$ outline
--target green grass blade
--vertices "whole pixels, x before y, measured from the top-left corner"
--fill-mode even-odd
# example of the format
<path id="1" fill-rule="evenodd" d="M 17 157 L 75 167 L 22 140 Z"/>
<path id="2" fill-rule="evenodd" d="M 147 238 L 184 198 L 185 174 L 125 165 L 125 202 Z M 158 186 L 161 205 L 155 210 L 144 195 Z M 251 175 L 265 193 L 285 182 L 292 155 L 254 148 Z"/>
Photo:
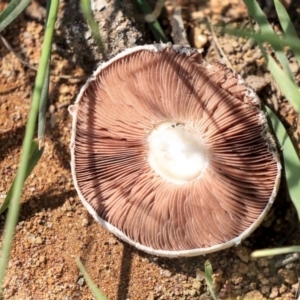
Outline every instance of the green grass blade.
<path id="1" fill-rule="evenodd" d="M 251 253 L 251 257 L 255 257 L 256 258 L 261 257 L 278 255 L 292 253 L 296 252 L 300 252 L 300 246 L 288 246 L 286 247 L 282 247 L 270 249 L 267 249 L 257 250 Z"/>
<path id="2" fill-rule="evenodd" d="M 30 1 L 31 0 L 12 0 L 6 8 L 0 15 L 0 32 L 7 26 L 15 19 L 16 19 L 21 12 L 27 7 Z"/>
<path id="3" fill-rule="evenodd" d="M 261 9 L 257 2 L 252 0 L 244 0 L 244 2 L 247 7 L 248 11 L 253 18 L 258 24 L 262 33 L 267 35 L 272 36 L 276 35 L 273 29 L 269 23 L 264 13 Z M 285 72 L 292 81 L 295 81 L 293 75 L 289 66 L 289 64 L 288 60 L 283 51 L 282 46 L 277 46 L 279 45 L 272 44 L 272 48 L 273 47 L 277 57 Z"/>
<path id="4" fill-rule="evenodd" d="M 227 28 L 219 28 L 223 33 L 225 32 L 230 34 L 244 37 L 251 38 L 257 42 L 267 63 L 267 66 L 279 88 L 296 111 L 300 114 L 300 92 L 298 87 L 286 74 L 278 65 L 272 57 L 268 55 L 266 51 L 262 45 L 262 42 L 268 41 L 276 43 L 280 41 L 284 41 L 284 43 L 288 44 L 293 43 L 300 51 L 300 43 L 298 39 L 293 38 L 287 38 L 279 39 L 275 36 L 269 37 L 265 34 L 252 32 L 248 30 L 239 30 Z"/>
<path id="5" fill-rule="evenodd" d="M 157 43 L 158 42 L 164 42 L 164 43 L 168 42 L 168 40 L 163 31 L 158 21 L 156 20 L 155 20 L 151 22 L 148 22 L 148 25 Z M 152 9 L 146 0 L 137 0 L 138 5 L 140 9 L 144 14 L 148 15 L 152 13 Z"/>
<path id="6" fill-rule="evenodd" d="M 0 25 L 13 11 L 21 2 L 21 1 L 24 2 L 26 1 L 22 0 L 24 1 L 20 0 L 12 0 L 8 5 L 0 14 Z M 28 2 L 29 4 L 29 1 Z"/>
<path id="7" fill-rule="evenodd" d="M 284 36 L 271 35 L 263 33 L 258 32 L 254 32 L 250 30 L 244 29 L 242 30 L 234 28 L 230 28 L 228 25 L 226 28 L 222 27 L 216 27 L 215 30 L 220 32 L 222 34 L 227 33 L 236 36 L 252 39 L 258 43 L 269 43 L 274 46 L 275 45 L 276 47 L 285 46 L 291 47 L 299 52 L 300 50 L 300 44 L 299 39 L 294 37 Z"/>
<path id="8" fill-rule="evenodd" d="M 252 17 L 258 24 L 262 33 L 265 33 L 270 35 L 274 35 L 274 32 L 266 17 L 264 13 L 256 1 L 248 0 L 243 0 L 246 6 L 248 11 Z"/>
<path id="9" fill-rule="evenodd" d="M 85 17 L 92 32 L 92 34 L 97 43 L 99 49 L 103 55 L 104 57 L 105 55 L 105 47 L 103 43 L 99 28 L 98 24 L 97 23 L 94 19 L 91 8 L 91 4 L 90 0 L 80 0 L 81 9 L 83 13 L 84 17 Z"/>
<path id="10" fill-rule="evenodd" d="M 18 217 L 20 206 L 20 199 L 24 181 L 25 181 L 28 163 L 31 151 L 31 146 L 34 134 L 39 105 L 40 97 L 47 68 L 47 64 L 50 58 L 53 34 L 59 4 L 59 0 L 47 0 L 50 1 L 49 17 L 47 21 L 43 44 L 41 57 L 36 78 L 30 110 L 25 132 L 25 135 L 22 147 L 20 162 L 15 181 L 10 204 L 10 208 L 8 212 L 4 230 L 4 238 L 0 262 L 0 297 L 1 299 L 3 281 L 9 257 L 14 232 Z"/>
<path id="11" fill-rule="evenodd" d="M 42 144 L 43 146 L 44 141 L 46 118 L 46 108 L 47 104 L 49 87 L 50 75 L 50 62 L 48 62 L 46 69 L 45 79 L 42 87 L 40 101 L 39 107 L 38 122 L 38 135 L 39 147 L 40 149 Z"/>
<path id="12" fill-rule="evenodd" d="M 279 142 L 281 146 L 283 155 L 285 171 L 285 175 L 287 182 L 288 189 L 290 197 L 297 210 L 299 221 L 300 219 L 300 175 L 299 177 L 300 171 L 300 161 L 293 144 L 289 136 L 280 120 L 278 118 L 270 109 L 266 108 L 268 117 L 272 124 L 273 129 Z"/>
<path id="13" fill-rule="evenodd" d="M 279 0 L 274 0 L 274 2 L 278 17 L 282 28 L 286 36 L 295 38 L 298 42 L 300 45 L 300 40 L 298 37 L 297 33 L 293 24 L 285 8 Z M 291 48 L 294 53 L 294 54 L 299 66 L 300 66 L 300 50 L 295 48 L 292 45 Z"/>
<path id="14" fill-rule="evenodd" d="M 211 295 L 214 300 L 218 300 L 217 299 L 213 285 L 213 280 L 212 275 L 213 273 L 212 266 L 209 260 L 208 259 L 205 263 L 205 277 L 206 283 Z"/>
<path id="15" fill-rule="evenodd" d="M 292 79 L 286 76 L 286 74 L 278 65 L 272 57 L 268 55 L 266 51 L 262 45 L 263 42 L 267 41 L 273 44 L 281 42 L 287 45 L 292 44 L 300 50 L 300 44 L 299 39 L 295 39 L 294 37 L 289 38 L 285 38 L 279 39 L 276 35 L 271 37 L 266 34 L 252 32 L 249 30 L 241 30 L 226 28 L 219 27 L 218 29 L 223 33 L 225 32 L 233 35 L 251 38 L 257 42 L 267 63 L 267 66 L 276 82 L 278 86 L 287 99 L 297 112 L 300 113 L 300 93 L 299 89 Z"/>
<path id="16" fill-rule="evenodd" d="M 43 84 L 40 97 L 39 109 L 38 120 L 38 137 L 39 149 L 43 147 L 44 145 L 44 139 L 46 124 L 46 111 L 48 96 L 49 89 L 50 75 L 50 59 L 47 63 L 44 81 Z M 49 15 L 50 6 L 51 2 L 49 0 L 47 3 L 47 7 L 46 11 L 47 11 L 46 19 L 46 23 L 47 23 Z"/>
<path id="17" fill-rule="evenodd" d="M 83 265 L 78 257 L 76 257 L 76 263 L 80 271 L 83 275 L 92 293 L 97 300 L 107 300 L 107 299 L 101 292 L 93 281 L 88 274 L 85 269 Z"/>
<path id="18" fill-rule="evenodd" d="M 286 75 L 283 70 L 279 67 L 273 58 L 269 55 L 262 48 L 263 55 L 264 55 L 267 62 L 267 66 L 276 82 L 279 88 L 287 99 L 297 112 L 298 113 L 300 113 L 300 93 L 299 89 L 295 83 L 288 77 Z"/>
<path id="19" fill-rule="evenodd" d="M 44 149 L 44 148 L 39 149 L 38 147 L 38 143 L 36 141 L 32 141 L 31 149 L 30 153 L 30 157 L 28 162 L 28 166 L 27 166 L 25 182 L 27 178 L 31 173 L 41 157 L 43 153 Z M 12 193 L 14 188 L 15 182 L 15 180 L 14 180 L 0 209 L 0 214 L 2 214 L 8 207 L 10 203 L 10 201 L 12 197 Z"/>

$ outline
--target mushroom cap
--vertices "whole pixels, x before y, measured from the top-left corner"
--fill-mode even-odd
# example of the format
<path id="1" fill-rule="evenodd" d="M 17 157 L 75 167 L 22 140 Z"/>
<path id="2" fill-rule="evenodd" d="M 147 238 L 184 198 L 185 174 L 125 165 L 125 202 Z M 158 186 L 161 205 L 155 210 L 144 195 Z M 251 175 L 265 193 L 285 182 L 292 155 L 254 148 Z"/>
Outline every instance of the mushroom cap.
<path id="1" fill-rule="evenodd" d="M 73 117 L 71 144 L 71 164 L 74 183 L 80 198 L 90 213 L 106 228 L 123 240 L 148 253 L 165 257 L 194 256 L 209 253 L 238 244 L 253 231 L 261 222 L 275 199 L 280 181 L 281 166 L 274 140 L 270 134 L 266 118 L 260 107 L 260 100 L 240 76 L 217 60 L 211 65 L 204 63 L 200 51 L 168 44 L 155 44 L 135 47 L 127 50 L 100 66 L 81 90 L 74 105 L 70 106 L 69 110 Z M 191 162 L 192 177 L 183 177 L 177 181 L 155 169 L 156 156 L 151 158 L 151 147 L 157 150 L 160 144 L 173 135 L 168 132 L 180 124 L 179 131 L 188 131 L 193 151 L 201 144 L 204 148 L 204 164 L 195 171 Z M 149 144 L 158 127 L 167 128 L 156 144 Z M 181 146 L 168 146 L 172 151 L 179 150 Z M 160 166 L 165 167 L 169 162 L 163 162 Z"/>

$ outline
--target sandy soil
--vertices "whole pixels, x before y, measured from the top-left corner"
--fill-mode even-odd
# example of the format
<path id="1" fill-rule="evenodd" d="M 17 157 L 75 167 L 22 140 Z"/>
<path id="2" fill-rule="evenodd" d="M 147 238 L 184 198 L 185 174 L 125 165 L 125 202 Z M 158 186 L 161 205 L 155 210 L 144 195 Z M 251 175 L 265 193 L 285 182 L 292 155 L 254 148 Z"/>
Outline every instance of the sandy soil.
<path id="1" fill-rule="evenodd" d="M 287 199 L 284 184 L 267 220 L 240 246 L 202 257 L 171 259 L 160 258 L 145 254 L 120 241 L 94 221 L 82 205 L 73 186 L 70 170 L 70 153 L 69 148 L 71 121 L 67 108 L 75 99 L 80 88 L 96 66 L 93 61 L 78 61 L 69 47 L 69 53 L 63 53 L 69 39 L 57 33 L 52 61 L 53 75 L 51 79 L 44 156 L 25 184 L 20 215 L 4 285 L 4 299 L 65 299 L 94 299 L 76 266 L 74 258 L 79 256 L 93 280 L 109 298 L 121 300 L 130 299 L 211 299 L 204 280 L 204 263 L 208 258 L 213 266 L 215 287 L 220 299 L 294 299 L 299 287 L 300 263 L 296 260 L 284 265 L 279 264 L 287 257 L 252 259 L 249 252 L 259 248 L 300 243 L 299 226 L 294 208 Z M 13 49 L 14 53 L 0 41 L 0 201 L 4 198 L 16 173 L 36 72 L 31 68 L 38 65 L 43 34 L 44 8 L 37 4 L 33 10 L 23 14 L 4 31 L 3 35 Z M 227 37 L 218 37 L 218 43 L 235 69 L 250 81 L 264 100 L 274 105 L 297 142 L 300 126 L 292 109 L 275 89 L 258 50 L 254 47 L 246 48 L 246 40 Z M 192 1 L 182 13 L 189 22 L 188 37 L 196 45 L 200 41 L 204 47 L 206 59 L 216 58 L 211 33 L 201 25 L 201 7 L 204 13 L 213 12 L 228 22 L 238 17 L 243 21 L 245 10 L 239 1 L 232 1 L 233 8 L 226 2 L 211 1 L 211 5 L 200 1 Z M 299 33 L 300 25 L 299 10 L 293 9 L 295 24 Z M 150 33 L 144 39 L 137 35 L 135 42 L 141 43 L 149 41 Z M 60 8 L 60 14 L 69 6 L 66 0 Z M 6 215 L 1 215 L 0 222 L 2 232 Z M 106 0 L 107 5 L 102 14 L 115 2 Z M 15 53 L 22 57 L 31 67 L 22 63 Z M 295 74 L 299 80 L 299 68 L 294 68 Z M 6 4 L 0 3 L 0 12 Z M 293 66 L 294 59 L 291 55 L 290 61 Z M 164 24 L 168 24 L 166 14 Z"/>

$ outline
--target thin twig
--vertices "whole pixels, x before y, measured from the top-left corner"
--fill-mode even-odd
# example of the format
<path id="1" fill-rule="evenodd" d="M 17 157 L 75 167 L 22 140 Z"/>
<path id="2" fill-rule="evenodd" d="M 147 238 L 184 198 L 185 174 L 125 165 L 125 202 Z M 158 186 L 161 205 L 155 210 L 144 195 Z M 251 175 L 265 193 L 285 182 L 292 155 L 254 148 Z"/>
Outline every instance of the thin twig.
<path id="1" fill-rule="evenodd" d="M 219 59 L 223 60 L 226 64 L 228 66 L 232 69 L 234 69 L 231 63 L 227 57 L 225 53 L 219 43 L 211 22 L 211 20 L 209 17 L 205 17 L 207 18 L 207 23 L 211 32 L 213 40 L 213 43 L 215 47 L 217 54 L 219 57 Z"/>
<path id="2" fill-rule="evenodd" d="M 173 42 L 176 44 L 188 47 L 190 47 L 190 45 L 188 41 L 186 32 L 185 30 L 183 21 L 181 13 L 181 6 L 178 5 L 174 10 L 174 14 L 173 12 L 171 23 L 172 31 Z"/>
<path id="3" fill-rule="evenodd" d="M 150 29 L 156 40 L 156 42 L 164 42 L 164 43 L 168 42 L 168 40 L 164 33 L 163 29 L 161 28 L 160 24 L 157 19 L 156 15 L 160 13 L 163 7 L 164 1 L 165 0 L 159 0 L 156 4 L 154 11 L 152 9 L 147 0 L 137 0 L 137 3 L 140 9 L 146 16 L 143 16 L 143 20 L 147 22 Z"/>
<path id="4" fill-rule="evenodd" d="M 288 264 L 300 259 L 300 253 L 293 253 L 293 255 L 282 260 L 278 260 L 275 264 L 275 267 L 280 267 Z"/>
<path id="5" fill-rule="evenodd" d="M 35 71 L 37 71 L 37 68 L 31 65 L 26 61 L 16 52 L 15 51 L 9 43 L 4 37 L 4 36 L 0 34 L 0 38 L 2 41 L 5 47 L 19 60 L 22 64 Z M 86 78 L 83 76 L 78 76 L 66 75 L 62 74 L 58 75 L 52 72 L 50 72 L 51 76 L 54 76 L 65 79 L 76 79 L 81 80 Z"/>
<path id="6" fill-rule="evenodd" d="M 295 297 L 297 300 L 300 300 L 300 279 L 298 279 L 298 287 L 296 292 Z"/>
<path id="7" fill-rule="evenodd" d="M 158 0 L 155 5 L 154 10 L 150 13 L 145 15 L 144 18 L 148 23 L 157 20 L 161 13 L 164 7 L 164 0 Z"/>

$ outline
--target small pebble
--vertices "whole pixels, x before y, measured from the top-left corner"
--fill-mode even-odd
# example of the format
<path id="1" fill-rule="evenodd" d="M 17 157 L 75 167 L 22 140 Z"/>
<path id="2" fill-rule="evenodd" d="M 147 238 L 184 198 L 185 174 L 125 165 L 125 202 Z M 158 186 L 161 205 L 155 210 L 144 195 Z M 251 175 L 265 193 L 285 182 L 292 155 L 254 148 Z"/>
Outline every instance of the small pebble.
<path id="1" fill-rule="evenodd" d="M 238 257 L 239 257 L 242 262 L 247 263 L 249 262 L 250 257 L 250 253 L 249 249 L 245 247 L 240 246 L 238 247 L 237 247 L 235 252 Z"/>
<path id="2" fill-rule="evenodd" d="M 269 283 L 269 279 L 268 279 L 264 277 L 260 279 L 261 284 L 264 285 L 268 285 Z"/>
<path id="3" fill-rule="evenodd" d="M 255 282 L 251 282 L 249 286 L 251 290 L 255 290 L 257 287 L 257 283 Z"/>
<path id="4" fill-rule="evenodd" d="M 269 264 L 269 260 L 265 258 L 262 258 L 258 259 L 257 263 L 259 267 L 267 267 Z"/>
<path id="5" fill-rule="evenodd" d="M 69 93 L 69 89 L 70 89 L 68 85 L 61 85 L 59 89 L 60 93 L 63 94 L 68 94 Z"/>
<path id="6" fill-rule="evenodd" d="M 35 240 L 35 243 L 38 244 L 42 244 L 43 242 L 43 241 L 41 237 L 37 237 Z"/>
<path id="7" fill-rule="evenodd" d="M 108 239 L 108 243 L 109 245 L 113 245 L 117 244 L 117 240 L 115 238 L 111 237 Z"/>
<path id="8" fill-rule="evenodd" d="M 81 277 L 77 280 L 77 284 L 80 286 L 83 286 L 85 282 L 84 278 L 82 277 Z"/>
<path id="9" fill-rule="evenodd" d="M 262 285 L 260 290 L 262 294 L 266 295 L 269 294 L 270 290 L 270 286 L 266 285 Z"/>
<path id="10" fill-rule="evenodd" d="M 299 71 L 299 67 L 297 63 L 296 62 L 292 62 L 290 65 L 291 70 L 293 74 L 297 74 Z"/>
<path id="11" fill-rule="evenodd" d="M 148 296 L 147 300 L 155 300 L 154 296 L 152 292 L 150 292 L 150 294 Z"/>
<path id="12" fill-rule="evenodd" d="M 201 269 L 197 268 L 196 271 L 196 279 L 200 281 L 203 281 L 205 278 L 205 274 Z"/>
<path id="13" fill-rule="evenodd" d="M 278 287 L 277 286 L 273 286 L 271 290 L 271 292 L 269 296 L 269 298 L 273 299 L 277 297 L 278 295 Z"/>
<path id="14" fill-rule="evenodd" d="M 279 293 L 282 294 L 284 294 L 287 290 L 288 289 L 286 285 L 284 284 L 282 284 L 279 289 Z"/>
<path id="15" fill-rule="evenodd" d="M 245 294 L 245 296 L 243 300 L 253 300 L 253 299 L 257 300 L 264 299 L 263 295 L 258 290 L 254 290 L 254 291 L 249 292 Z"/>
<path id="16" fill-rule="evenodd" d="M 166 277 L 171 277 L 172 273 L 168 270 L 164 270 L 163 272 L 162 270 L 162 275 Z"/>
<path id="17" fill-rule="evenodd" d="M 249 75 L 248 77 L 247 75 L 246 81 L 250 86 L 253 89 L 257 92 L 260 92 L 268 83 L 268 81 L 263 77 L 261 77 L 253 75 Z"/>
<path id="18" fill-rule="evenodd" d="M 232 41 L 231 43 L 234 48 L 237 48 L 239 45 L 240 44 L 236 41 Z"/>
<path id="19" fill-rule="evenodd" d="M 222 46 L 222 47 L 225 53 L 228 54 L 233 54 L 235 51 L 234 46 L 233 48 L 232 44 L 228 43 Z"/>
<path id="20" fill-rule="evenodd" d="M 55 278 L 50 277 L 52 278 L 48 278 L 47 280 L 47 284 L 51 285 L 52 284 L 53 284 L 55 280 L 53 279 Z"/>
<path id="21" fill-rule="evenodd" d="M 192 287 L 196 290 L 200 290 L 201 286 L 201 282 L 199 280 L 195 279 L 193 282 Z"/>
<path id="22" fill-rule="evenodd" d="M 94 0 L 92 1 L 91 2 L 91 6 L 93 11 L 100 11 L 104 10 L 107 6 L 107 4 L 108 6 L 107 1 L 103 0 Z M 110 2 L 109 0 L 108 2 Z"/>
<path id="23" fill-rule="evenodd" d="M 29 234 L 28 237 L 28 241 L 30 242 L 34 242 L 35 240 L 35 236 L 33 234 Z"/>
<path id="24" fill-rule="evenodd" d="M 49 109 L 48 109 L 50 114 L 53 114 L 55 111 L 55 107 L 52 103 L 49 107 Z"/>
<path id="25" fill-rule="evenodd" d="M 88 221 L 85 217 L 83 220 L 82 218 L 81 226 L 83 227 L 87 227 L 89 222 Z"/>
<path id="26" fill-rule="evenodd" d="M 55 114 L 51 114 L 50 121 L 50 127 L 53 128 L 54 128 L 56 124 L 57 118 L 56 114 L 54 113 Z"/>
<path id="27" fill-rule="evenodd" d="M 190 289 L 192 290 L 188 290 L 188 294 L 193 297 L 197 295 L 197 291 L 194 289 Z"/>
<path id="28" fill-rule="evenodd" d="M 41 262 L 45 262 L 45 255 L 44 257 L 43 255 L 39 257 L 39 261 Z"/>
<path id="29" fill-rule="evenodd" d="M 298 280 L 296 275 L 294 271 L 292 270 L 285 269 L 281 269 L 278 271 L 278 275 L 282 278 L 283 278 L 285 282 L 292 285 L 293 284 L 297 283 Z"/>

